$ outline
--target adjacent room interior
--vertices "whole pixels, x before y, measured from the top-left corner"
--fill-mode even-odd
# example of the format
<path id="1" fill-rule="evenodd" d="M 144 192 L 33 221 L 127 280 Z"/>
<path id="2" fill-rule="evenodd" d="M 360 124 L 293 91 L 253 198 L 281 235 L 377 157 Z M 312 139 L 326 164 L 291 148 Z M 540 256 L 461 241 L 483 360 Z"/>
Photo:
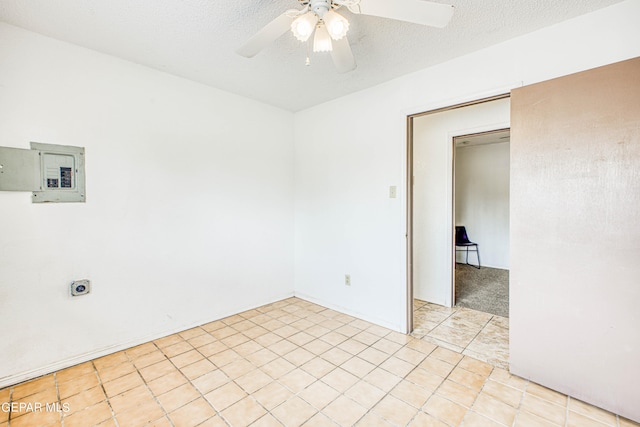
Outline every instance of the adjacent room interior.
<path id="1" fill-rule="evenodd" d="M 454 279 L 454 306 L 468 308 L 508 318 L 509 286 L 508 278 L 509 260 L 509 147 L 510 133 L 509 128 L 477 134 L 454 137 L 454 209 L 456 232 L 456 255 Z"/>
<path id="2" fill-rule="evenodd" d="M 507 94 L 416 114 L 409 120 L 409 141 L 411 188 L 410 248 L 412 269 L 411 284 L 413 299 L 413 335 L 423 340 L 504 368 L 508 367 L 509 355 L 509 326 L 506 309 L 508 305 L 508 282 L 495 280 L 495 265 L 503 265 L 509 254 L 508 237 L 509 150 L 505 152 L 504 137 L 508 135 L 510 100 Z M 478 269 L 466 264 L 467 253 L 459 254 L 456 229 L 463 225 L 475 231 L 481 243 L 474 250 L 487 252 L 484 268 Z M 478 252 L 471 252 L 469 262 L 478 267 Z"/>
<path id="3" fill-rule="evenodd" d="M 25 152 L 42 169 L 46 147 L 80 147 L 86 182 L 81 202 L 37 202 L 36 191 L 0 191 L 0 311 L 4 324 L 0 346 L 0 427 L 28 425 L 385 425 L 572 425 L 639 426 L 640 337 L 637 333 L 639 228 L 633 226 L 640 202 L 639 63 L 640 1 L 529 2 L 557 13 L 527 27 L 527 10 L 511 3 L 502 12 L 518 17 L 507 25 L 477 27 L 463 2 L 457 2 L 451 28 L 438 33 L 349 12 L 351 46 L 358 68 L 339 74 L 354 64 L 307 52 L 290 33 L 248 61 L 232 51 L 287 6 L 246 17 L 253 9 L 242 2 L 222 2 L 216 7 L 198 2 L 28 2 L 5 0 L 0 7 L 0 147 Z M 474 189 L 455 189 L 454 182 L 476 181 L 460 175 L 468 146 L 455 151 L 454 139 L 510 128 L 509 141 L 476 148 L 510 153 L 493 171 L 509 169 L 509 199 L 491 204 L 509 224 L 508 235 L 475 222 L 480 209 L 455 198 Z M 481 271 L 509 270 L 508 316 L 467 308 L 456 297 L 455 227 L 462 224 L 480 251 Z M 61 179 L 44 177 L 43 185 L 68 186 L 69 166 L 60 162 Z M 19 405 L 37 402 L 55 405 L 38 412 Z M 14 164 L 2 158 L 0 180 L 5 180 Z M 439 57 L 422 51 L 442 40 Z M 388 49 L 380 56 L 368 56 L 370 45 Z M 223 32 L 208 25 L 212 18 L 225 27 Z M 488 236 L 501 236 L 497 250 Z"/>

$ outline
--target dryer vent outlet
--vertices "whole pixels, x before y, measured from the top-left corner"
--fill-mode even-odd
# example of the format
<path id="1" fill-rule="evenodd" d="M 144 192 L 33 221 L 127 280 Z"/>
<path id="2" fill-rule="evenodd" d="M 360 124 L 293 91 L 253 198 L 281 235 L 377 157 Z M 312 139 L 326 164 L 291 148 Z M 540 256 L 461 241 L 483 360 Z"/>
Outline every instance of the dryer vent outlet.
<path id="1" fill-rule="evenodd" d="M 84 279 L 83 280 L 79 280 L 71 282 L 70 290 L 71 296 L 79 296 L 89 294 L 91 289 L 91 284 L 90 280 Z"/>

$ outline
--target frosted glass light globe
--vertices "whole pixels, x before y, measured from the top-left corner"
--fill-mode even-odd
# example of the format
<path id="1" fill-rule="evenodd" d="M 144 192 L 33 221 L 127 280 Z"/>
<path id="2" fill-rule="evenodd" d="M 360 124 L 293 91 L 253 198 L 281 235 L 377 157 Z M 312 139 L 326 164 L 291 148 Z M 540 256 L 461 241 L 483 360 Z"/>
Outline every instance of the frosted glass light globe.
<path id="1" fill-rule="evenodd" d="M 330 10 L 324 15 L 323 20 L 332 39 L 336 40 L 340 40 L 347 34 L 349 27 L 349 23 L 346 18 L 332 10 Z"/>
<path id="2" fill-rule="evenodd" d="M 314 38 L 314 42 L 313 51 L 316 52 L 327 52 L 332 51 L 332 45 L 331 38 L 327 30 L 326 26 L 321 24 L 316 29 Z"/>
<path id="3" fill-rule="evenodd" d="M 291 30 L 294 36 L 300 41 L 307 41 L 313 32 L 315 26 L 318 21 L 318 17 L 315 13 L 311 12 L 307 12 L 294 20 L 291 25 Z"/>

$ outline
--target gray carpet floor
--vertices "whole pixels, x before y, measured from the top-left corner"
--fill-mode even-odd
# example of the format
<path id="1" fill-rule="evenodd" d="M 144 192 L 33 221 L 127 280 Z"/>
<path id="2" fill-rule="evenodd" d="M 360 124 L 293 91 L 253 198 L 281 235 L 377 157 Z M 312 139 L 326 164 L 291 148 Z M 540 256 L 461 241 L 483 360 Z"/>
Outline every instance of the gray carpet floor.
<path id="1" fill-rule="evenodd" d="M 484 267 L 477 269 L 465 264 L 456 264 L 455 272 L 456 300 L 456 306 L 468 308 L 505 317 L 509 317 L 509 270 L 504 270 Z"/>

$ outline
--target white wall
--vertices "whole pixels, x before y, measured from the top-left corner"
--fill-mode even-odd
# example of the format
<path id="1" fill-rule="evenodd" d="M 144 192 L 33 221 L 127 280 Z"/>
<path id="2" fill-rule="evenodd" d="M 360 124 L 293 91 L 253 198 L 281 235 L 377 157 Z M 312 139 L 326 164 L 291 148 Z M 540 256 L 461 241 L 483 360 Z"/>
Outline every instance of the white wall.
<path id="1" fill-rule="evenodd" d="M 295 114 L 296 215 L 295 280 L 296 292 L 330 306 L 334 306 L 404 331 L 406 320 L 406 253 L 405 249 L 406 203 L 405 181 L 406 165 L 406 115 L 507 91 L 510 87 L 537 82 L 640 55 L 640 26 L 636 23 L 640 12 L 640 1 L 630 0 L 512 40 Z M 398 199 L 388 199 L 388 185 L 399 185 Z M 343 275 L 346 271 L 352 274 L 352 287 L 343 286 Z M 606 306 L 605 311 L 617 311 L 622 307 Z"/>
<path id="2" fill-rule="evenodd" d="M 510 155 L 509 142 L 478 145 L 462 146 L 456 148 L 455 163 L 455 214 L 456 224 L 465 226 L 471 240 L 479 244 L 481 266 L 504 269 L 509 269 L 509 193 Z M 467 255 L 463 252 L 457 252 L 457 262 L 465 262 Z M 469 253 L 469 263 L 476 263 L 476 254 Z"/>
<path id="3" fill-rule="evenodd" d="M 29 149 L 29 141 L 86 146 L 87 203 L 83 204 L 31 204 L 29 192 L 0 192 L 0 316 L 3 328 L 0 344 L 0 387 L 104 353 L 293 295 L 293 114 L 265 105 L 0 23 L 0 145 Z M 71 279 L 91 278 L 93 287 L 91 295 L 72 298 L 67 293 Z"/>
<path id="4" fill-rule="evenodd" d="M 452 306 L 453 254 L 454 228 L 453 221 L 453 137 L 509 127 L 510 102 L 508 98 L 498 100 L 417 117 L 413 121 L 414 192 L 413 203 L 413 286 L 415 298 L 447 306 Z"/>

